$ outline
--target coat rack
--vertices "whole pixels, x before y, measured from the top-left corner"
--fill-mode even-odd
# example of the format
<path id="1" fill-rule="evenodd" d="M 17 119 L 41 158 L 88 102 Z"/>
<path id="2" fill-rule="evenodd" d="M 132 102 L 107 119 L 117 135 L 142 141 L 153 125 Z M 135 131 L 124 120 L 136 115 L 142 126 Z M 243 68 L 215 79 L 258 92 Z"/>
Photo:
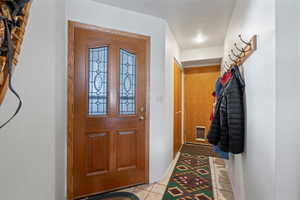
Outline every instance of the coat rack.
<path id="1" fill-rule="evenodd" d="M 242 44 L 244 44 L 244 47 L 238 47 L 237 43 L 234 43 L 234 49 L 231 49 L 228 55 L 228 57 L 231 62 L 229 65 L 226 60 L 224 63 L 224 67 L 225 71 L 229 71 L 233 66 L 241 66 L 257 49 L 257 35 L 255 35 L 251 38 L 249 42 L 245 41 L 240 34 L 239 36 L 238 36 Z"/>

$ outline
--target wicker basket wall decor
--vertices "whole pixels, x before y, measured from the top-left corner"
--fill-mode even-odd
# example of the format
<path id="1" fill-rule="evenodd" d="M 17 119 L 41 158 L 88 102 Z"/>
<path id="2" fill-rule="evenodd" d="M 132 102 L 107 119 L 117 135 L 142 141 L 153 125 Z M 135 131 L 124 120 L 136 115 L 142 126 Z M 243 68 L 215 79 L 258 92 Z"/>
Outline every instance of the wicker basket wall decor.
<path id="1" fill-rule="evenodd" d="M 21 15 L 19 15 L 15 17 L 15 21 L 17 22 L 18 26 L 14 27 L 11 32 L 11 37 L 13 45 L 13 67 L 15 68 L 18 62 L 18 55 L 19 55 L 21 51 L 21 47 L 25 33 L 25 30 L 27 25 L 30 7 L 32 2 L 33 1 L 29 1 L 22 9 L 21 11 Z M 9 76 L 8 71 L 6 67 L 7 63 L 7 57 L 4 55 L 0 55 L 0 105 L 1 105 L 6 94 L 8 88 L 8 84 Z M 0 0 L 0 16 L 2 17 L 11 18 L 11 14 L 7 6 L 7 1 Z M 0 48 L 4 48 L 3 46 L 3 42 L 5 38 L 5 25 L 3 21 L 4 20 L 0 21 Z"/>

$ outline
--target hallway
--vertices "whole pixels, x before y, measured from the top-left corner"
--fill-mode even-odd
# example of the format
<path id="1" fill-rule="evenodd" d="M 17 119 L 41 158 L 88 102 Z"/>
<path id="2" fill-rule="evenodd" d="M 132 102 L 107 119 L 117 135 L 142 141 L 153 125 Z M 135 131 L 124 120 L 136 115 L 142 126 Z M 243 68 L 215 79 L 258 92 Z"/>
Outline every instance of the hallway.
<path id="1" fill-rule="evenodd" d="M 231 184 L 228 175 L 224 160 L 218 157 L 217 153 L 214 153 L 211 147 L 207 145 L 197 145 L 185 144 L 177 155 L 165 176 L 161 181 L 151 184 L 147 184 L 128 188 L 117 192 L 123 191 L 133 193 L 141 200 L 234 200 Z"/>
<path id="2" fill-rule="evenodd" d="M 104 200 L 187 200 L 300 200 L 300 168 L 300 123 L 299 118 L 300 86 L 299 82 L 300 66 L 300 0 L 75 0 L 0 0 L 0 200 Z"/>

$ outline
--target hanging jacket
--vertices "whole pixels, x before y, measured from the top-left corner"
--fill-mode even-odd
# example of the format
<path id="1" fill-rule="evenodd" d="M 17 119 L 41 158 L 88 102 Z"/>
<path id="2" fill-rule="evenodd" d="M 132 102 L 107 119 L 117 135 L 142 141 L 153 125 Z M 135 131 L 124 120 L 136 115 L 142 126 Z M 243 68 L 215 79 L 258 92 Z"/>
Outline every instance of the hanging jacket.
<path id="1" fill-rule="evenodd" d="M 229 72 L 230 74 L 229 76 L 227 73 L 222 76 L 222 79 L 220 76 L 217 80 L 215 86 L 215 93 L 214 91 L 216 99 L 218 100 L 218 99 L 221 95 L 222 89 L 224 84 L 227 83 L 227 82 L 231 76 L 231 72 Z M 221 158 L 228 160 L 229 158 L 228 152 L 223 152 L 219 146 L 220 145 L 214 145 L 213 147 L 213 151 L 217 153 Z M 212 121 L 213 119 L 213 113 L 211 119 Z"/>
<path id="2" fill-rule="evenodd" d="M 230 79 L 231 79 L 232 75 L 231 71 L 226 72 L 223 76 L 222 76 L 220 80 L 220 84 L 222 85 L 222 88 L 227 84 Z M 220 97 L 220 94 L 219 95 Z"/>
<path id="3" fill-rule="evenodd" d="M 215 93 L 217 100 L 219 98 L 221 94 L 222 88 L 223 87 L 221 83 L 221 78 L 219 77 L 216 82 L 215 87 Z"/>
<path id="4" fill-rule="evenodd" d="M 210 130 L 208 136 L 208 142 L 214 145 L 219 145 L 222 151 L 226 152 L 230 152 L 234 154 L 238 154 L 244 152 L 244 133 L 245 129 L 244 114 L 244 90 L 245 84 L 240 74 L 239 70 L 237 66 L 234 66 L 231 71 L 232 75 L 227 83 L 223 88 L 220 96 L 217 103 L 213 119 Z"/>

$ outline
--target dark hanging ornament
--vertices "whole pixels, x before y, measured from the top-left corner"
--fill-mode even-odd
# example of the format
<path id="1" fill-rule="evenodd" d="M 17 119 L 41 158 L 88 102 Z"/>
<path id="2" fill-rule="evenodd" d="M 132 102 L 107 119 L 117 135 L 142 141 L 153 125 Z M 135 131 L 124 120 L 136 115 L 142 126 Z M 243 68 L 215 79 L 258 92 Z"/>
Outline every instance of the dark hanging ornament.
<path id="1" fill-rule="evenodd" d="M 18 106 L 15 112 L 5 123 L 0 126 L 0 129 L 9 123 L 19 112 L 22 106 L 22 101 L 19 95 L 12 85 L 13 69 L 17 62 L 17 57 L 20 52 L 20 48 L 23 38 L 28 17 L 29 8 L 29 4 L 30 0 L 2 0 L 0 3 L 0 106 L 3 100 L 7 89 L 9 89 L 15 96 L 19 102 Z"/>

